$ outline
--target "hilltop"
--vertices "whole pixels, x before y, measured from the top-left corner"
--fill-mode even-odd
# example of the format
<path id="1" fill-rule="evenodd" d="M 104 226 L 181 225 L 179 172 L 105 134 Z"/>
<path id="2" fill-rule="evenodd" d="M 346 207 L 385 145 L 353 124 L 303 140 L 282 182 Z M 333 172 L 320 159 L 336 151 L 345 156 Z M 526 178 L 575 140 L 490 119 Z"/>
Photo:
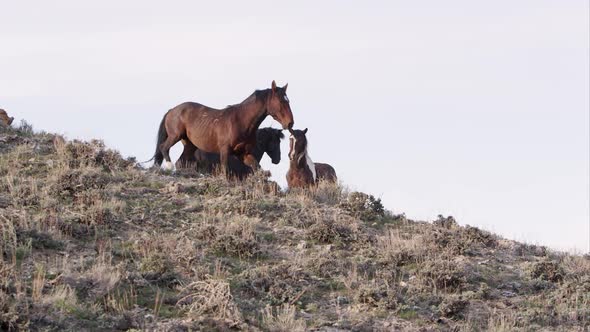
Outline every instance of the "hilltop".
<path id="1" fill-rule="evenodd" d="M 386 211 L 378 198 L 361 192 L 350 192 L 341 185 L 322 184 L 313 190 L 284 192 L 260 173 L 240 183 L 189 172 L 172 174 L 140 168 L 134 159 L 125 159 L 99 141 L 69 141 L 58 135 L 34 132 L 25 122 L 19 128 L 0 127 L 0 330 L 65 331 L 187 331 L 191 330 L 302 331 L 306 330 L 333 331 L 587 331 L 590 325 L 590 259 L 508 240 L 471 226 L 461 226 L 451 217 L 442 216 L 431 222 L 416 221 Z"/>

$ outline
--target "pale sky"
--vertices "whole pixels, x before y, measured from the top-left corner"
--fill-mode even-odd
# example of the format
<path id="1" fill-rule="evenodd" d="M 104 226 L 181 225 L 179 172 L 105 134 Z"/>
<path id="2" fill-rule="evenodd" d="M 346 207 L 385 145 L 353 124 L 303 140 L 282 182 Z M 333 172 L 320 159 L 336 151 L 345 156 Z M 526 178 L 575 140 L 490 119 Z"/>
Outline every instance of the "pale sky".
<path id="1" fill-rule="evenodd" d="M 439 214 L 455 216 L 460 223 L 482 227 L 512 239 L 568 250 L 589 251 L 589 150 L 589 6 L 586 0 L 456 1 L 232 1 L 201 2 L 193 1 L 5 1 L 0 7 L 0 106 L 18 119 L 30 121 L 36 129 L 62 133 L 71 138 L 103 138 L 109 146 L 145 161 L 153 154 L 158 123 L 167 110 L 184 101 L 194 101 L 218 108 L 241 101 L 257 89 L 269 88 L 273 78 L 281 85 L 287 82 L 296 128 L 309 128 L 310 153 L 314 161 L 332 163 L 345 186 L 380 196 L 388 209 L 414 219 L 431 220 Z M 283 163 L 274 167 L 266 158 L 262 164 L 282 186 L 286 184 L 288 143 L 283 142 Z M 279 124 L 269 118 L 262 126 Z"/>

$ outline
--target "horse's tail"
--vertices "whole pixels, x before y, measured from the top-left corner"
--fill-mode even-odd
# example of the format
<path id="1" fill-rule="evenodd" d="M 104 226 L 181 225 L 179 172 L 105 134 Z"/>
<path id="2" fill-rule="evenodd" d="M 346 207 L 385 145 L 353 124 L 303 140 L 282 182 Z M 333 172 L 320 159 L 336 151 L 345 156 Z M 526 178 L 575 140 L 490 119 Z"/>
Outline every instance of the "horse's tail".
<path id="1" fill-rule="evenodd" d="M 167 117 L 168 113 L 166 113 L 163 118 L 159 127 L 157 139 L 156 147 L 154 155 L 152 159 L 154 160 L 154 165 L 159 166 L 162 164 L 164 158 L 163 154 L 160 150 L 160 145 L 168 138 L 168 134 L 165 127 L 166 115 Z"/>

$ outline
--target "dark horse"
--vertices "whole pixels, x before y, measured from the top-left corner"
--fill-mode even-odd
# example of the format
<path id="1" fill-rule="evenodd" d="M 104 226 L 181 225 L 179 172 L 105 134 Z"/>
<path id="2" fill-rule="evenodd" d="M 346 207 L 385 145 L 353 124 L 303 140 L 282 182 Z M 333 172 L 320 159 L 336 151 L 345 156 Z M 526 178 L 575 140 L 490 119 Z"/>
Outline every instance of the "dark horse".
<path id="1" fill-rule="evenodd" d="M 280 142 L 285 137 L 281 130 L 268 127 L 269 128 L 261 128 L 257 130 L 256 135 L 257 144 L 251 152 L 259 163 L 265 153 L 270 157 L 273 164 L 279 164 L 281 157 Z M 176 163 L 176 168 L 187 168 L 196 167 L 211 174 L 220 163 L 219 154 L 204 152 L 195 148 L 191 147 L 187 144 L 182 155 Z M 230 171 L 239 178 L 243 178 L 252 172 L 252 169 L 233 156 L 228 161 Z"/>
<path id="2" fill-rule="evenodd" d="M 160 125 L 156 149 L 154 156 L 154 164 L 160 166 L 165 159 L 165 168 L 172 170 L 173 166 L 169 154 L 169 149 L 181 139 L 185 147 L 189 142 L 203 152 L 219 153 L 222 171 L 227 172 L 228 159 L 230 155 L 234 155 L 245 164 L 253 169 L 258 169 L 258 163 L 253 153 L 256 143 L 256 131 L 264 119 L 269 115 L 281 124 L 284 129 L 291 129 L 294 122 L 287 95 L 286 96 L 287 85 L 281 88 L 273 81 L 270 89 L 256 91 L 239 104 L 229 106 L 221 110 L 215 109 L 194 102 L 186 102 L 177 106 L 166 113 Z"/>
<path id="3" fill-rule="evenodd" d="M 306 136 L 307 128 L 304 130 L 290 130 L 291 134 L 290 139 L 290 149 L 289 153 L 290 165 L 287 175 L 287 181 L 289 188 L 304 188 L 316 184 L 322 180 L 337 183 L 337 178 L 336 173 L 333 167 L 327 164 L 321 163 L 314 163 L 309 156 L 308 151 L 308 142 Z"/>

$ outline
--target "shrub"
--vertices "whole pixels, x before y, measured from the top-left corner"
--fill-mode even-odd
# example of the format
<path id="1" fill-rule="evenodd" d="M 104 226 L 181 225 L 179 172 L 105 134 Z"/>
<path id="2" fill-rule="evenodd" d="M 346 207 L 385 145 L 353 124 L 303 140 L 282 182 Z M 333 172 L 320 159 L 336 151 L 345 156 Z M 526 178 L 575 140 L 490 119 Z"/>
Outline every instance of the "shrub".
<path id="1" fill-rule="evenodd" d="M 215 232 L 215 238 L 212 242 L 211 248 L 221 254 L 225 254 L 240 258 L 251 258 L 261 254 L 260 245 L 254 231 L 254 224 L 248 220 L 237 220 L 229 221 L 221 226 L 222 227 Z"/>
<path id="2" fill-rule="evenodd" d="M 420 264 L 418 269 L 419 273 L 419 277 L 423 285 L 434 288 L 435 290 L 450 291 L 460 290 L 467 281 L 463 271 L 457 264 L 450 260 L 444 259 L 439 259 L 432 261 L 426 261 Z"/>
<path id="3" fill-rule="evenodd" d="M 166 274 L 172 271 L 173 267 L 167 257 L 167 254 L 162 252 L 153 252 L 148 255 L 142 258 L 139 267 L 140 271 L 143 275 L 149 279 L 157 279 Z"/>
<path id="4" fill-rule="evenodd" d="M 533 264 L 529 272 L 530 277 L 534 279 L 540 279 L 546 281 L 554 282 L 554 283 L 563 281 L 564 277 L 564 273 L 563 269 L 557 262 L 546 260 L 534 263 Z"/>
<path id="5" fill-rule="evenodd" d="M 205 315 L 209 315 L 218 320 L 225 321 L 229 321 L 236 325 L 242 322 L 243 318 L 237 306 L 234 302 L 230 289 L 230 285 L 226 281 L 213 279 L 206 279 L 208 280 L 194 282 L 186 286 L 183 290 L 183 295 L 176 304 L 186 310 L 189 316 L 196 319 L 200 319 Z"/>
<path id="6" fill-rule="evenodd" d="M 451 296 L 452 297 L 445 298 L 439 306 L 439 312 L 441 316 L 449 318 L 463 318 L 464 312 L 468 305 L 468 301 L 467 301 L 461 297 L 457 297 Z"/>
<path id="7" fill-rule="evenodd" d="M 376 199 L 373 195 L 368 195 L 364 193 L 360 192 L 352 192 L 348 197 L 347 201 L 341 205 L 342 207 L 352 214 L 352 215 L 365 221 L 373 221 L 385 215 L 385 209 L 380 199 Z"/>
<path id="8" fill-rule="evenodd" d="M 308 229 L 307 234 L 308 239 L 317 241 L 321 243 L 336 243 L 349 241 L 355 238 L 354 231 L 350 226 L 332 219 L 320 219 Z"/>
<path id="9" fill-rule="evenodd" d="M 274 309 L 272 307 L 267 305 L 263 312 L 263 325 L 265 329 L 271 332 L 301 332 L 306 331 L 306 324 L 304 320 L 297 318 L 295 305 L 284 304 Z"/>

